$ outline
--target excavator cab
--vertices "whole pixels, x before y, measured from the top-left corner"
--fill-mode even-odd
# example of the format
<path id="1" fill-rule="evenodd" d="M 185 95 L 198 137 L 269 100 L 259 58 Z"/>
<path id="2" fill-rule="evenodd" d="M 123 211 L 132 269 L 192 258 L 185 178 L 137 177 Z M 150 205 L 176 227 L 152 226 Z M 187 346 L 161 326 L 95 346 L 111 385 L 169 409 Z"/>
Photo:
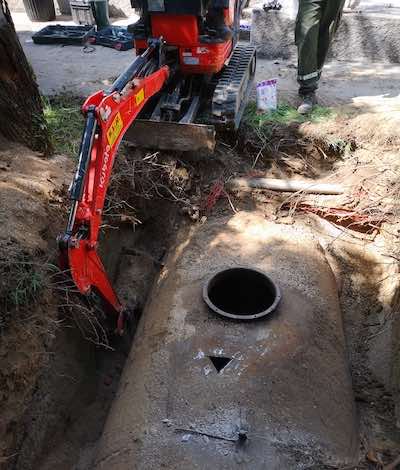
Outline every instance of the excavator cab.
<path id="1" fill-rule="evenodd" d="M 227 0 L 192 0 L 185 2 L 181 2 L 178 0 L 131 0 L 131 4 L 140 14 L 140 20 L 135 24 L 130 26 L 129 30 L 139 37 L 141 35 L 142 39 L 148 37 L 152 30 L 152 20 L 164 16 L 164 24 L 168 23 L 171 15 L 182 15 L 195 17 L 197 21 L 198 32 L 203 36 L 203 40 L 224 42 L 229 40 L 232 36 L 234 32 L 233 24 L 235 15 L 234 8 L 230 8 L 230 3 L 235 4 Z"/>

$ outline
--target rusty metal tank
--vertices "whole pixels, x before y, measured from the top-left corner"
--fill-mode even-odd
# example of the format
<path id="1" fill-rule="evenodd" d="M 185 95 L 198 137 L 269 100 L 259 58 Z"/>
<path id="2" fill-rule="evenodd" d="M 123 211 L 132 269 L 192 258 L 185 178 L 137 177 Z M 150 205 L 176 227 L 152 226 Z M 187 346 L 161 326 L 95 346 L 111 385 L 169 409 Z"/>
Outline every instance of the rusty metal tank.
<path id="1" fill-rule="evenodd" d="M 323 469 L 324 465 L 347 466 L 357 462 L 359 449 L 356 415 L 335 279 L 320 246 L 299 227 L 275 224 L 254 213 L 241 212 L 231 217 L 219 217 L 200 225 L 182 230 L 154 287 L 142 319 L 99 445 L 94 466 L 95 470 L 210 469 Z M 255 319 L 239 320 L 224 317 L 210 309 L 203 299 L 202 291 L 209 277 L 222 269 L 239 266 L 252 267 L 267 274 L 279 287 L 282 298 L 274 311 Z"/>

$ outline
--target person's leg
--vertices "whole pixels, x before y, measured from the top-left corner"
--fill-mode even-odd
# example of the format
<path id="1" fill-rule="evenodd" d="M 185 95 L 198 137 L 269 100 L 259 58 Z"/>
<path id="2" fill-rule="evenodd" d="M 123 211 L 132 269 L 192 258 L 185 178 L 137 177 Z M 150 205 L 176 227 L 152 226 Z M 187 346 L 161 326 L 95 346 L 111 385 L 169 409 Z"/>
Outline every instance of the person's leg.
<path id="1" fill-rule="evenodd" d="M 329 0 L 324 10 L 321 20 L 320 25 L 318 45 L 318 66 L 321 71 L 322 69 L 332 41 L 335 34 L 340 23 L 345 0 Z"/>
<path id="2" fill-rule="evenodd" d="M 300 0 L 298 13 L 296 21 L 295 38 L 298 51 L 298 72 L 299 94 L 304 97 L 315 92 L 318 87 L 318 81 L 320 76 L 320 72 L 318 62 L 318 42 L 320 34 L 320 23 L 323 13 L 325 3 L 332 0 Z"/>
<path id="3" fill-rule="evenodd" d="M 143 0 L 131 0 L 131 5 L 136 11 L 140 16 L 138 20 L 134 23 L 127 25 L 127 31 L 132 34 L 136 38 L 147 38 L 146 32 L 146 28 L 149 22 L 146 2 Z"/>
<path id="4" fill-rule="evenodd" d="M 211 0 L 208 10 L 206 18 L 206 22 L 208 27 L 212 30 L 214 30 L 217 36 L 218 37 L 224 40 L 229 40 L 232 36 L 232 30 L 225 22 L 225 16 L 224 12 L 229 8 L 229 0 Z"/>

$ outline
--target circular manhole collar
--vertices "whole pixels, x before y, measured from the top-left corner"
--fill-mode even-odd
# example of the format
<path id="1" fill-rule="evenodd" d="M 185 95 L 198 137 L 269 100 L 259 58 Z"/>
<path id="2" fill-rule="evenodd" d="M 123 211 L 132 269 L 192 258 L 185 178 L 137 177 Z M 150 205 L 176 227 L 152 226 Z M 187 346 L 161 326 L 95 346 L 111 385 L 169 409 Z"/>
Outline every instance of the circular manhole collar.
<path id="1" fill-rule="evenodd" d="M 263 317 L 275 311 L 281 301 L 282 295 L 279 287 L 263 270 L 248 266 L 233 266 L 235 267 L 226 268 L 219 270 L 209 277 L 203 287 L 203 299 L 209 308 L 220 315 L 228 318 L 242 320 L 251 320 Z M 210 287 L 217 277 L 234 270 L 238 270 L 252 271 L 252 272 L 263 276 L 264 280 L 271 290 L 274 299 L 271 305 L 263 311 L 253 314 L 236 314 L 225 311 L 214 304 L 209 295 Z"/>

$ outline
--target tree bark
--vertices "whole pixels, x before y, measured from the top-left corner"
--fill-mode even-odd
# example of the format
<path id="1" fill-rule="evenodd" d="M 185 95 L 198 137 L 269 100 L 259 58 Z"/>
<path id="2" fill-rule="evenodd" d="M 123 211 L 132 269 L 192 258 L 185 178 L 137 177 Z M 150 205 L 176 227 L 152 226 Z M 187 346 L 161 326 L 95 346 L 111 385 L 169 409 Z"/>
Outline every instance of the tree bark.
<path id="1" fill-rule="evenodd" d="M 47 154 L 51 147 L 47 128 L 43 113 L 42 102 L 32 68 L 28 62 L 18 38 L 6 0 L 0 0 L 0 132 L 10 140 L 22 143 L 33 149 Z"/>

